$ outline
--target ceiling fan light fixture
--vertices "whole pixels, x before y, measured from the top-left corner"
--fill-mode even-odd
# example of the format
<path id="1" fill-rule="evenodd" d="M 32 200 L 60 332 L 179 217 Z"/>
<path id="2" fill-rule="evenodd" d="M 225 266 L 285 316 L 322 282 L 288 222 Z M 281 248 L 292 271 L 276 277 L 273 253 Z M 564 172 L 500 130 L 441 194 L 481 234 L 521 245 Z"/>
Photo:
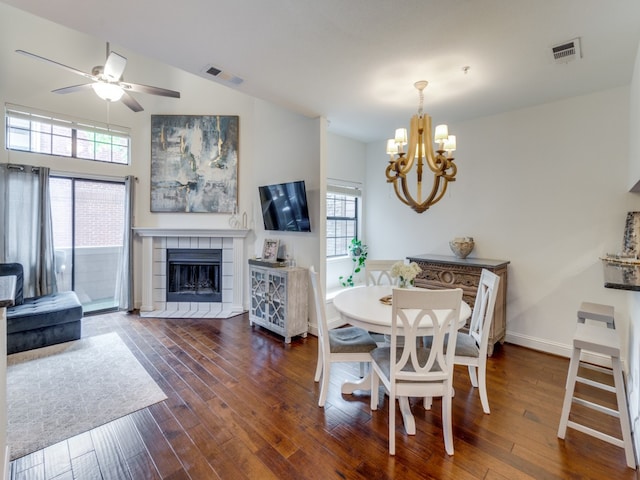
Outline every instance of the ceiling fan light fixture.
<path id="1" fill-rule="evenodd" d="M 119 101 L 122 97 L 125 91 L 118 85 L 106 82 L 98 82 L 91 84 L 91 86 L 95 92 L 101 99 L 113 102 Z"/>

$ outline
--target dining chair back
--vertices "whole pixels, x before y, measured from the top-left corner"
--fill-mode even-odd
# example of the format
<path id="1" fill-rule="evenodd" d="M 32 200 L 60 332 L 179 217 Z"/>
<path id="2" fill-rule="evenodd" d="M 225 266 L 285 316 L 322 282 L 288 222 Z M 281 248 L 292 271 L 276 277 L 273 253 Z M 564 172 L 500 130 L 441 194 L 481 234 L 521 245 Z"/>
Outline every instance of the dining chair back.
<path id="1" fill-rule="evenodd" d="M 472 387 L 478 388 L 483 410 L 486 414 L 490 414 L 486 382 L 486 368 L 489 337 L 493 320 L 496 300 L 498 292 L 500 277 L 488 270 L 482 269 L 468 333 L 462 332 L 457 333 L 456 349 L 454 359 L 454 364 L 467 366 Z M 428 347 L 431 341 L 431 337 L 423 337 L 424 345 Z"/>
<path id="2" fill-rule="evenodd" d="M 399 278 L 393 278 L 391 275 L 392 266 L 400 260 L 382 260 L 368 259 L 365 265 L 365 280 L 367 286 L 386 285 L 393 286 L 397 286 L 399 282 Z M 369 331 L 369 333 L 376 342 L 380 345 L 384 344 L 388 339 L 385 335 Z M 361 374 L 363 374 L 363 368 L 361 365 Z"/>
<path id="3" fill-rule="evenodd" d="M 324 293 L 318 278 L 318 274 L 313 266 L 310 266 L 309 273 L 313 292 L 315 308 L 318 326 L 318 357 L 314 382 L 322 380 L 318 406 L 323 407 L 326 401 L 328 390 L 331 363 L 340 362 L 364 362 L 368 364 L 371 362 L 370 351 L 378 346 L 366 330 L 358 327 L 350 327 L 330 328 L 327 319 Z"/>
<path id="4" fill-rule="evenodd" d="M 486 414 L 490 413 L 486 384 L 486 370 L 488 343 L 490 331 L 493 320 L 496 300 L 498 292 L 500 277 L 486 269 L 482 269 L 480 280 L 472 314 L 468 333 L 458 332 L 455 352 L 454 363 L 467 366 L 472 386 L 478 388 L 483 409 Z"/>
<path id="5" fill-rule="evenodd" d="M 368 259 L 365 264 L 365 280 L 367 286 L 374 285 L 398 285 L 398 279 L 391 276 L 391 270 L 393 265 L 399 261 L 397 260 L 376 260 Z"/>
<path id="6" fill-rule="evenodd" d="M 453 366 L 457 328 L 462 299 L 462 289 L 429 290 L 423 289 L 394 289 L 392 300 L 392 322 L 390 347 L 377 347 L 371 354 L 372 360 L 372 382 L 371 409 L 376 411 L 379 399 L 378 388 L 380 381 L 389 395 L 389 453 L 395 455 L 395 403 L 397 397 L 442 397 L 442 421 L 445 450 L 449 455 L 453 455 L 452 410 L 452 388 Z M 424 347 L 417 339 L 430 324 L 432 335 L 431 348 Z"/>

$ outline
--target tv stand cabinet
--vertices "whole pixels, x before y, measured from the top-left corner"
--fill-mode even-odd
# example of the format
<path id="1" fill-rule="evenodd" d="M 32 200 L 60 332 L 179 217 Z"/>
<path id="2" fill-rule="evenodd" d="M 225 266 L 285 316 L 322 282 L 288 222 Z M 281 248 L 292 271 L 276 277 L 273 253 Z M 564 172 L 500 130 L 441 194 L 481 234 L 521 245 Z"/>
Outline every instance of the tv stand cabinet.
<path id="1" fill-rule="evenodd" d="M 453 256 L 425 254 L 406 258 L 410 261 L 416 262 L 422 270 L 415 279 L 415 285 L 419 287 L 438 289 L 449 288 L 461 288 L 463 292 L 463 299 L 472 309 L 474 305 L 482 269 L 486 269 L 499 276 L 500 280 L 494 313 L 494 317 L 489 336 L 488 355 L 492 355 L 494 346 L 497 342 L 504 343 L 506 331 L 506 307 L 508 279 L 507 274 L 507 267 L 510 261 L 473 258 L 461 259 Z"/>
<path id="2" fill-rule="evenodd" d="M 286 344 L 290 343 L 293 336 L 301 335 L 306 338 L 308 329 L 308 269 L 297 267 L 275 267 L 264 266 L 264 262 L 253 262 L 249 259 L 250 297 L 251 304 L 249 313 L 250 325 L 256 324 L 283 336 Z"/>

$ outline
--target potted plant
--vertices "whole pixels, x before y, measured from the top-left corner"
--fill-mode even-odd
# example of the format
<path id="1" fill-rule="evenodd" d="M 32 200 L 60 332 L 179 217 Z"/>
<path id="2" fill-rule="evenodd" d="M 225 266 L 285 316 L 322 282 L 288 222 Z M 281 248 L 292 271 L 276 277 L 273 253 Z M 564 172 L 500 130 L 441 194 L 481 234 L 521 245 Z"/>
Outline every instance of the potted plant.
<path id="1" fill-rule="evenodd" d="M 339 280 L 342 286 L 354 286 L 354 275 L 360 272 L 364 268 L 368 253 L 367 246 L 363 244 L 361 240 L 353 238 L 350 243 L 348 249 L 353 263 L 352 272 L 348 277 L 340 276 Z"/>

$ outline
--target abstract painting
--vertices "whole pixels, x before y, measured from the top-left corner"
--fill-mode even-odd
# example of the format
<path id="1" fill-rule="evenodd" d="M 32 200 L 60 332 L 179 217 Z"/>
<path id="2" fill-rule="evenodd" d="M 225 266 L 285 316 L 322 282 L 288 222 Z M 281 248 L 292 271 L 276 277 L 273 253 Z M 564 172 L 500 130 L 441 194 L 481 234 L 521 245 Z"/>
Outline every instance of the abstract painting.
<path id="1" fill-rule="evenodd" d="M 151 115 L 151 212 L 222 213 L 234 213 L 237 206 L 239 116 L 205 115 Z"/>

